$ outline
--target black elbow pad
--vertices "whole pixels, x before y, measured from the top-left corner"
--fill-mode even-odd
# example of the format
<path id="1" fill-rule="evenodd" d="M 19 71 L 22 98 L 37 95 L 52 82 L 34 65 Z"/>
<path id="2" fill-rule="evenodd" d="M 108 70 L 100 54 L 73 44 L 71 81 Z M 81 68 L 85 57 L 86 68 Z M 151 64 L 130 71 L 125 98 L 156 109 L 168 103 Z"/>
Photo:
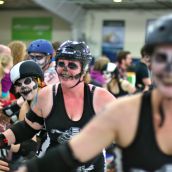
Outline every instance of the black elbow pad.
<path id="1" fill-rule="evenodd" d="M 39 133 L 39 130 L 36 130 L 29 126 L 25 121 L 24 119 L 23 121 L 21 121 L 17 123 L 14 125 L 12 125 L 10 129 L 12 130 L 15 136 L 16 141 L 15 144 L 20 143 L 32 138 L 38 131 Z"/>
<path id="2" fill-rule="evenodd" d="M 11 116 L 16 115 L 18 116 L 19 115 L 20 107 L 16 102 L 13 103 L 4 107 L 3 108 L 2 110 L 5 115 L 9 117 L 13 117 Z"/>
<path id="3" fill-rule="evenodd" d="M 44 118 L 38 116 L 34 111 L 30 110 L 28 111 L 30 112 L 26 113 L 26 118 L 32 122 L 35 122 L 41 125 L 44 125 Z"/>

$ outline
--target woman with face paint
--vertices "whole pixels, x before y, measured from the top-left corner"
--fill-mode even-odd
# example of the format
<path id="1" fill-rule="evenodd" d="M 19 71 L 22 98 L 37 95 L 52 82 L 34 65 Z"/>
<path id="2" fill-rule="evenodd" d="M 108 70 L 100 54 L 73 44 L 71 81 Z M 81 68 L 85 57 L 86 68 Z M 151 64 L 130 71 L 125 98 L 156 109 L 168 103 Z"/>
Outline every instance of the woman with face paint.
<path id="1" fill-rule="evenodd" d="M 23 61 L 19 63 L 18 63 L 14 66 L 13 67 L 10 72 L 10 76 L 12 83 L 13 83 L 16 90 L 23 98 L 25 100 L 21 107 L 21 108 L 14 102 L 11 106 L 11 104 L 3 108 L 3 111 L 6 116 L 10 119 L 11 117 L 12 121 L 15 118 L 20 120 L 20 121 L 24 120 L 25 115 L 28 111 L 30 107 L 30 105 L 33 99 L 36 95 L 39 89 L 43 80 L 43 73 L 40 67 L 34 62 L 30 60 L 27 61 Z M 11 148 L 10 148 L 13 153 L 12 159 L 4 158 L 3 157 L 0 163 L 0 170 L 8 171 L 15 167 L 15 165 L 10 166 L 13 163 L 18 159 L 22 157 L 25 159 L 29 158 L 35 155 L 37 149 L 37 145 L 35 137 L 33 140 L 28 140 L 20 144 L 15 145 L 11 145 Z M 19 112 L 19 114 L 18 118 L 15 116 L 16 110 L 17 108 Z M 12 112 L 14 109 L 15 113 Z M 6 163 L 9 162 L 10 164 Z"/>
<path id="2" fill-rule="evenodd" d="M 128 97 L 122 98 L 115 102 L 110 103 L 101 114 L 96 116 L 80 133 L 80 134 L 72 138 L 68 144 L 59 146 L 54 149 L 42 158 L 38 160 L 35 160 L 27 164 L 27 172 L 47 171 L 50 167 L 58 170 L 61 172 L 69 171 L 84 162 L 86 162 L 100 153 L 103 147 L 105 147 L 115 140 L 116 144 L 121 148 L 122 154 L 122 166 L 124 172 L 153 172 L 170 172 L 172 165 L 172 87 L 172 14 L 161 18 L 156 21 L 150 26 L 147 34 L 146 45 L 152 47 L 153 53 L 151 56 L 151 61 L 153 77 L 157 87 L 153 90 L 146 93 L 142 93 Z M 22 172 L 26 171 L 26 167 L 22 167 L 18 172 Z"/>
<path id="3" fill-rule="evenodd" d="M 94 115 L 96 113 L 100 112 L 105 105 L 107 103 L 115 100 L 114 96 L 110 94 L 107 90 L 102 88 L 96 87 L 92 85 L 85 84 L 83 80 L 85 74 L 88 68 L 89 63 L 92 57 L 88 46 L 83 42 L 67 41 L 62 44 L 58 50 L 56 58 L 56 70 L 59 77 L 60 82 L 54 85 L 50 85 L 45 87 L 40 90 L 38 96 L 36 96 L 31 106 L 31 110 L 26 114 L 24 121 L 20 122 L 13 126 L 2 134 L 0 140 L 3 146 L 7 145 L 2 138 L 6 137 L 10 146 L 13 143 L 19 143 L 31 137 L 37 133 L 45 125 L 47 131 L 50 138 L 50 144 L 48 148 L 47 152 L 55 146 L 60 144 L 64 144 L 70 140 L 73 136 L 78 134 L 80 131 L 90 120 Z M 79 172 L 86 171 L 103 172 L 105 167 L 103 153 L 99 153 L 101 154 L 89 162 L 81 165 L 81 166 L 74 170 Z M 22 83 L 24 87 L 26 84 L 26 79 L 17 81 L 16 82 L 19 87 Z M 24 94 L 28 92 L 28 88 L 21 92 Z"/>

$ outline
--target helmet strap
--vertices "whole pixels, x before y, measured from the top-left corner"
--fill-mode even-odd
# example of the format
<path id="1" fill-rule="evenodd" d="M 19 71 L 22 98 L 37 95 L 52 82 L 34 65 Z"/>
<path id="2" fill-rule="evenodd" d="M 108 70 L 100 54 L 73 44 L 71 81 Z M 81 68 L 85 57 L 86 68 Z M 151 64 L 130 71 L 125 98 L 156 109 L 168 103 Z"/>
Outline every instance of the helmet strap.
<path id="1" fill-rule="evenodd" d="M 73 88 L 83 81 L 82 79 L 81 81 L 81 77 L 83 73 L 83 68 L 82 71 L 78 74 L 77 74 L 74 76 L 72 77 L 75 79 L 79 79 L 78 82 L 73 86 L 69 88 Z"/>

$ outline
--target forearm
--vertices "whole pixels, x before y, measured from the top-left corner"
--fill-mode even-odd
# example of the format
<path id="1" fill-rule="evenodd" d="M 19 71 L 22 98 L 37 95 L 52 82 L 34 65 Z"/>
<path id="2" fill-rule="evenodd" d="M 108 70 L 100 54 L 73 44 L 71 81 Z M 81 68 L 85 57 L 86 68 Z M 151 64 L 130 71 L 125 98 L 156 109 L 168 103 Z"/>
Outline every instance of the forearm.
<path id="1" fill-rule="evenodd" d="M 100 114 L 94 119 L 81 131 L 79 135 L 74 136 L 69 142 L 70 145 L 73 151 L 74 155 L 79 161 L 84 162 L 85 162 L 93 158 L 100 153 L 103 149 L 109 145 L 114 141 L 114 134 L 112 128 L 110 127 L 110 123 L 106 122 L 109 120 Z M 79 150 L 78 148 L 79 146 Z"/>

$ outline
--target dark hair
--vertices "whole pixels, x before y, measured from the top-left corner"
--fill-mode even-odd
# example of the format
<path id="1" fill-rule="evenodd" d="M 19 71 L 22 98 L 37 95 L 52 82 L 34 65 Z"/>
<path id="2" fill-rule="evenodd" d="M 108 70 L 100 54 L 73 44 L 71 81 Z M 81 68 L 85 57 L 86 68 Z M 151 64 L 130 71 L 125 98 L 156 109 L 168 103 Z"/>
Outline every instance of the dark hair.
<path id="1" fill-rule="evenodd" d="M 122 60 L 125 60 L 127 55 L 132 53 L 129 51 L 120 51 L 117 56 L 117 60 L 119 64 L 120 62 L 121 64 Z"/>
<path id="2" fill-rule="evenodd" d="M 151 46 L 145 45 L 141 48 L 140 53 L 142 58 L 146 56 L 151 56 L 153 52 L 153 50 Z"/>
<path id="3" fill-rule="evenodd" d="M 58 41 L 56 41 L 52 43 L 52 45 L 55 51 L 57 51 L 58 47 L 59 48 L 61 43 Z"/>

